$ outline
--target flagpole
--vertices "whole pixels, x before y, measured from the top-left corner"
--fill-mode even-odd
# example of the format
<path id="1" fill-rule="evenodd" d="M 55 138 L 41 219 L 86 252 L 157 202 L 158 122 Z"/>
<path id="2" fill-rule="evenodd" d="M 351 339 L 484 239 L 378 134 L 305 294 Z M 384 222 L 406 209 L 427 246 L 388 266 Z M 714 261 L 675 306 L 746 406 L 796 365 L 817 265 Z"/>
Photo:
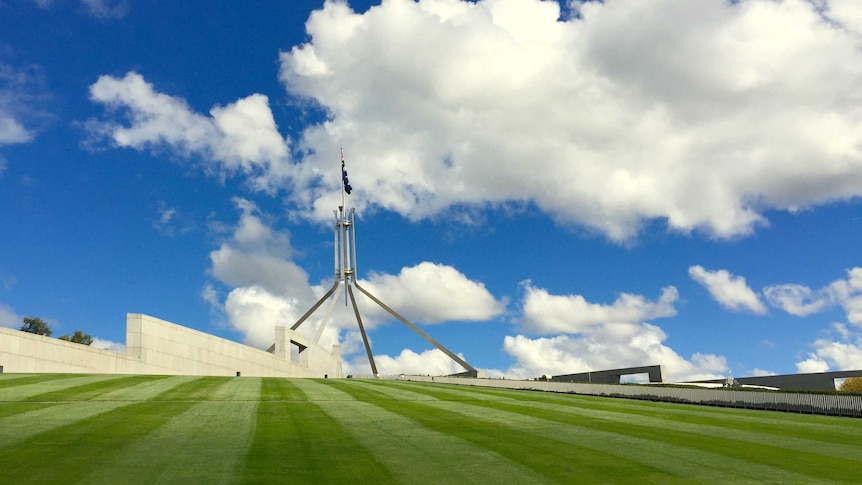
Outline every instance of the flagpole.
<path id="1" fill-rule="evenodd" d="M 356 274 L 356 245 L 354 209 L 346 212 L 346 197 L 353 191 L 349 183 L 345 163 L 343 146 L 341 150 L 341 187 L 342 203 L 337 214 L 334 229 L 334 253 L 336 281 L 327 293 L 293 326 L 290 330 L 296 330 L 327 298 L 334 297 L 315 335 L 315 342 L 321 337 L 324 326 L 330 317 L 338 297 L 334 295 L 340 285 L 344 285 L 345 295 L 345 306 L 351 303 L 374 377 L 379 378 L 369 339 L 361 318 L 352 286 L 361 292 L 379 306 L 464 368 L 467 371 L 456 375 L 475 377 L 479 374 L 476 369 L 414 325 L 358 284 Z"/>
<path id="2" fill-rule="evenodd" d="M 347 269 L 348 254 L 346 244 L 347 229 L 345 225 L 346 220 L 344 214 L 346 204 L 345 162 L 343 146 L 341 149 L 341 189 L 342 203 L 339 209 L 339 217 L 340 219 L 339 226 L 341 230 L 340 244 L 342 266 L 341 270 L 345 285 L 344 291 L 345 297 L 345 306 L 349 305 L 348 304 L 349 277 L 347 274 Z"/>
<path id="3" fill-rule="evenodd" d="M 345 169 L 344 165 L 345 163 L 343 146 L 341 149 L 341 159 L 342 181 L 341 185 L 342 205 L 341 203 L 342 210 L 346 206 L 345 185 L 343 179 L 343 174 Z"/>

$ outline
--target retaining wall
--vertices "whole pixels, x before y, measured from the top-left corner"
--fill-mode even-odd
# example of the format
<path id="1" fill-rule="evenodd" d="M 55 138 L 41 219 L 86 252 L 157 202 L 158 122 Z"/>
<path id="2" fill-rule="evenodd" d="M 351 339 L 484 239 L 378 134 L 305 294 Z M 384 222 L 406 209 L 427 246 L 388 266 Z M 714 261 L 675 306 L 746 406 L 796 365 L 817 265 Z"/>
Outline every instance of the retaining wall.
<path id="1" fill-rule="evenodd" d="M 400 376 L 402 380 L 510 389 L 520 389 L 611 397 L 615 397 L 729 407 L 854 417 L 862 417 L 862 395 L 843 395 L 748 391 L 716 389 L 682 388 L 635 385 L 617 385 L 518 380 L 416 376 Z"/>
<path id="2" fill-rule="evenodd" d="M 127 314 L 126 339 L 126 350 L 124 354 L 0 327 L 0 364 L 6 373 L 84 373 L 196 375 L 229 376 L 242 375 L 268 377 L 342 377 L 340 347 L 335 345 L 330 351 L 310 342 L 303 336 L 283 327 L 276 327 L 276 346 L 286 350 L 278 355 L 142 314 Z M 290 342 L 302 342 L 298 361 L 290 360 Z"/>

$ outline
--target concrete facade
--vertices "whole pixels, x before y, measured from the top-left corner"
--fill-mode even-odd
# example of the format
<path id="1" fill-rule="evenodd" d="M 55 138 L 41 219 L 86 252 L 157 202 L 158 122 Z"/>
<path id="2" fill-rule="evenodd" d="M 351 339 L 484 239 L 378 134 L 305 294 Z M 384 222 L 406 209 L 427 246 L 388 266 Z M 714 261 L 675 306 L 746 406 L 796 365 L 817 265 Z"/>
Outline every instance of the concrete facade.
<path id="1" fill-rule="evenodd" d="M 751 385 L 773 387 L 782 389 L 807 390 L 835 390 L 835 380 L 856 377 L 862 377 L 862 370 L 849 370 L 845 371 L 837 371 L 817 373 L 794 374 L 745 377 L 733 378 L 736 383 L 744 385 Z M 697 382 L 716 383 L 724 383 L 727 379 L 715 380 L 699 381 Z"/>
<path id="2" fill-rule="evenodd" d="M 664 382 L 664 368 L 660 365 L 652 365 L 650 366 L 634 367 L 609 370 L 604 370 L 573 374 L 552 376 L 549 380 L 559 382 L 576 382 L 616 384 L 620 384 L 622 375 L 648 374 L 649 382 L 654 383 L 660 383 Z"/>
<path id="3" fill-rule="evenodd" d="M 342 377 L 340 346 L 336 345 L 327 351 L 304 336 L 284 327 L 275 327 L 275 352 L 271 353 L 142 314 L 132 313 L 127 315 L 126 350 L 124 354 L 0 327 L 0 365 L 6 373 L 77 373 L 144 374 L 283 377 Z M 291 346 L 298 348 L 298 360 L 291 361 Z"/>

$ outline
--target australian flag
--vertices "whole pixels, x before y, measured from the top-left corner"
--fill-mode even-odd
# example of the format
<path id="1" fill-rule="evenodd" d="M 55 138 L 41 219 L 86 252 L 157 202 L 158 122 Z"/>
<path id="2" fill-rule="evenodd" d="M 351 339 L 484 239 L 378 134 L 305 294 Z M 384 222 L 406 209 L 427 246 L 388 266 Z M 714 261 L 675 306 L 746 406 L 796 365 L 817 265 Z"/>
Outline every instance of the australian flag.
<path id="1" fill-rule="evenodd" d="M 342 152 L 341 165 L 342 163 L 342 178 L 344 190 L 347 194 L 351 194 L 352 188 L 348 179 L 348 175 L 346 171 L 344 157 Z"/>

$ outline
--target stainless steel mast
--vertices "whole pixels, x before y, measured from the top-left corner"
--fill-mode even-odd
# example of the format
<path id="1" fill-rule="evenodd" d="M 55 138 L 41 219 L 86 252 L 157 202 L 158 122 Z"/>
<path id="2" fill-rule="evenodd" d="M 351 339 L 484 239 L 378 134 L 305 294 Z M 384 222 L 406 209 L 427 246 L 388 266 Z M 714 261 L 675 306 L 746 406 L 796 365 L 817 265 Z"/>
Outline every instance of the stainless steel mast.
<path id="1" fill-rule="evenodd" d="M 335 280 L 333 285 L 290 329 L 296 330 L 328 299 L 332 298 L 313 340 L 318 342 L 339 298 L 336 293 L 340 287 L 344 285 L 345 297 L 345 306 L 350 300 L 366 350 L 372 372 L 375 377 L 379 376 L 368 337 L 361 318 L 353 291 L 354 287 L 394 317 L 463 367 L 467 371 L 458 375 L 477 377 L 477 370 L 395 311 L 358 284 L 356 278 L 356 246 L 354 209 L 352 207 L 349 212 L 345 211 L 346 196 L 352 189 L 349 184 L 344 163 L 343 148 L 341 152 L 342 176 L 342 204 L 335 213 L 334 238 L 334 258 Z"/>

